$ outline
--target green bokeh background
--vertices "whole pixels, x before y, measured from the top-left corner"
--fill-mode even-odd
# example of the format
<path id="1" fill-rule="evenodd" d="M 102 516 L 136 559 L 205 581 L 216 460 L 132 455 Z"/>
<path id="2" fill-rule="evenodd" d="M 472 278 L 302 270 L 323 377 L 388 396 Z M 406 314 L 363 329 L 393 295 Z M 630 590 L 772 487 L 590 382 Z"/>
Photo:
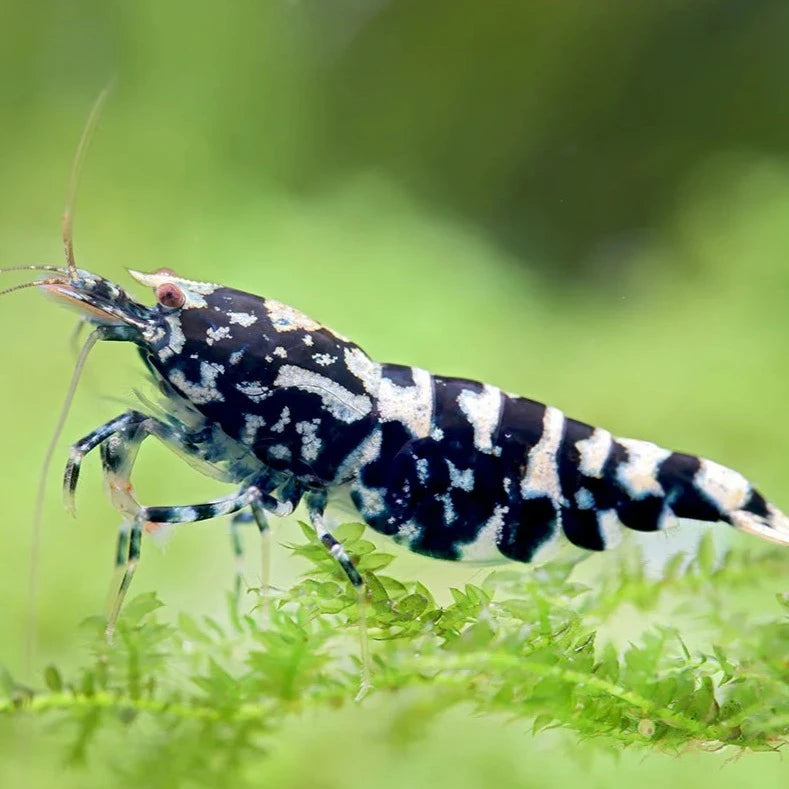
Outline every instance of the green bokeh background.
<path id="1" fill-rule="evenodd" d="M 92 100 L 109 80 L 114 86 L 83 172 L 74 235 L 79 263 L 128 286 L 125 268 L 169 267 L 194 279 L 218 280 L 293 304 L 359 342 L 376 358 L 484 380 L 559 406 L 571 415 L 627 435 L 710 456 L 744 471 L 780 506 L 789 509 L 786 402 L 789 391 L 789 265 L 789 6 L 781 2 L 711 0 L 689 3 L 276 0 L 231 3 L 11 2 L 0 8 L 0 265 L 61 261 L 59 215 L 74 149 Z M 611 758 L 570 749 L 546 734 L 533 739 L 526 726 L 456 713 L 420 733 L 417 746 L 394 738 L 395 702 L 380 698 L 368 705 L 297 722 L 259 767 L 261 779 L 279 786 L 536 786 L 697 785 L 713 775 L 717 786 L 785 786 L 786 768 L 774 754 L 751 755 L 721 769 L 727 754 Z M 29 291 L 2 298 L 0 309 L 0 438 L 2 445 L 0 548 L 0 663 L 22 672 L 30 525 L 38 468 L 73 366 L 70 316 Z M 60 508 L 56 467 L 48 485 L 40 593 L 38 662 L 75 663 L 83 644 L 76 623 L 100 609 L 108 580 L 117 518 L 103 498 L 96 461 L 87 463 L 76 522 Z M 148 544 L 134 591 L 156 590 L 172 612 L 220 613 L 233 570 L 224 527 L 184 526 L 163 554 Z M 56 736 L 16 720 L 0 721 L 0 785 L 100 785 L 108 754 L 96 754 L 89 772 L 62 772 Z M 111 344 L 95 350 L 59 449 L 121 409 L 139 379 L 133 351 Z M 221 490 L 154 445 L 144 447 L 136 478 L 143 500 L 155 504 L 208 498 Z M 405 556 L 397 568 L 440 589 L 477 578 L 479 571 Z M 282 548 L 275 555 L 274 583 L 286 585 L 301 569 Z M 282 542 L 296 533 L 287 521 L 276 528 Z"/>

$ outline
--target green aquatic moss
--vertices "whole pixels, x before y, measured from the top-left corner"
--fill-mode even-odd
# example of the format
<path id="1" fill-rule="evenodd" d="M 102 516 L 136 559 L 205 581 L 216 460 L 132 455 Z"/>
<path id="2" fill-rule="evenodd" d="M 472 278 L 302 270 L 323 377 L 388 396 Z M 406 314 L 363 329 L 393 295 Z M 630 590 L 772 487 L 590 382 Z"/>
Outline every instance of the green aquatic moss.
<path id="1" fill-rule="evenodd" d="M 58 721 L 57 737 L 72 761 L 90 760 L 101 737 L 134 732 L 134 747 L 118 758 L 131 781 L 177 756 L 184 772 L 205 783 L 235 775 L 251 753 L 259 757 L 275 746 L 279 730 L 320 710 L 352 705 L 376 705 L 394 715 L 393 733 L 406 740 L 451 708 L 467 708 L 476 715 L 528 721 L 532 735 L 545 729 L 563 729 L 606 750 L 683 751 L 694 749 L 777 750 L 789 740 L 789 595 L 778 595 L 760 617 L 746 615 L 731 603 L 739 593 L 767 578 L 780 578 L 786 560 L 781 550 L 733 551 L 717 561 L 707 537 L 690 564 L 683 556 L 667 563 L 660 579 L 648 578 L 637 554 L 626 552 L 607 582 L 579 583 L 570 563 L 493 572 L 479 584 L 451 590 L 453 602 L 440 606 L 423 583 L 399 581 L 383 572 L 392 559 L 364 538 L 361 524 L 346 524 L 336 530 L 368 583 L 364 613 L 371 654 L 372 688 L 360 698 L 359 606 L 356 594 L 306 525 L 304 541 L 290 547 L 313 564 L 301 581 L 284 592 L 253 590 L 241 601 L 229 596 L 227 621 L 180 615 L 174 625 L 161 622 L 161 602 L 152 594 L 139 595 L 126 606 L 113 644 L 105 642 L 100 618 L 85 622 L 90 650 L 80 668 L 66 673 L 50 664 L 38 689 L 22 686 L 6 673 L 0 710 L 4 715 Z M 637 610 L 640 627 L 623 641 L 615 626 L 625 610 Z M 710 634 L 692 647 L 683 639 L 683 626 L 692 620 L 695 632 Z M 669 610 L 670 626 L 651 615 Z"/>

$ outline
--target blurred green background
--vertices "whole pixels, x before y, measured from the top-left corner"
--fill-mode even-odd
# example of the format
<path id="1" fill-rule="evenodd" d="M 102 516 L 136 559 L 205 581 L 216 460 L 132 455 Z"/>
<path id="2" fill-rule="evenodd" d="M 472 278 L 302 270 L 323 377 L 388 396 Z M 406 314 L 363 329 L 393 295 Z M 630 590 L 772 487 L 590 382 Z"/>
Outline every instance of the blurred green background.
<path id="1" fill-rule="evenodd" d="M 62 261 L 58 223 L 73 153 L 90 105 L 107 81 L 115 83 L 84 169 L 76 207 L 75 238 L 79 264 L 129 285 L 124 269 L 170 267 L 188 277 L 220 281 L 291 303 L 361 343 L 374 357 L 487 381 L 563 408 L 569 414 L 619 433 L 710 456 L 742 471 L 780 506 L 789 509 L 786 402 L 789 385 L 789 265 L 789 6 L 779 1 L 484 3 L 467 0 L 272 0 L 230 3 L 7 2 L 0 10 L 0 265 Z M 457 714 L 421 733 L 417 746 L 387 736 L 396 709 L 380 698 L 367 709 L 349 709 L 292 727 L 259 774 L 281 786 L 444 785 L 557 786 L 583 780 L 585 785 L 698 785 L 714 768 L 716 786 L 781 785 L 787 771 L 774 754 L 751 755 L 721 769 L 727 754 L 612 759 L 587 753 L 577 762 L 548 736 L 533 739 L 525 726 Z M 0 422 L 3 514 L 0 520 L 0 663 L 22 672 L 29 537 L 37 474 L 75 360 L 68 338 L 74 319 L 29 291 L 4 297 L 0 306 Z M 102 608 L 118 520 L 102 496 L 97 462 L 87 462 L 74 523 L 59 505 L 59 459 L 50 477 L 44 531 L 37 671 L 50 659 L 75 663 L 83 646 L 76 623 Z M 233 570 L 222 524 L 183 527 L 163 554 L 148 543 L 133 591 L 157 590 L 170 611 L 221 612 Z M 131 349 L 110 344 L 95 350 L 57 453 L 130 400 L 140 368 Z M 88 785 L 87 773 L 61 773 L 54 738 L 16 720 L 0 722 L 0 785 Z M 144 501 L 157 504 L 206 498 L 219 490 L 156 445 L 144 448 L 135 481 Z M 476 570 L 405 556 L 398 568 L 440 589 L 480 577 Z M 301 569 L 282 548 L 275 555 L 274 583 L 286 585 Z M 294 537 L 293 523 L 277 529 L 281 542 Z"/>

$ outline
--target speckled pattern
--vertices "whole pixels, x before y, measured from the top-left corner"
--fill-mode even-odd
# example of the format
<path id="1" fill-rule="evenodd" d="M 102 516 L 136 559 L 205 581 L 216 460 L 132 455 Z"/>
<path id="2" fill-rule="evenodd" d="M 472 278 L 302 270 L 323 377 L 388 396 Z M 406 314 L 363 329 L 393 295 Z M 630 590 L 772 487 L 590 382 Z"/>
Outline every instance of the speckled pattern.
<path id="1" fill-rule="evenodd" d="M 606 431 L 566 417 L 561 411 L 471 380 L 434 375 L 422 369 L 375 362 L 355 344 L 288 305 L 220 285 L 183 279 L 169 272 L 132 275 L 152 288 L 178 286 L 184 301 L 178 309 L 138 304 L 117 286 L 85 271 L 79 277 L 55 293 L 91 308 L 87 321 L 100 324 L 103 310 L 136 345 L 166 399 L 167 421 L 155 422 L 141 414 L 121 426 L 126 431 L 141 424 L 211 474 L 242 485 L 239 496 L 169 514 L 161 507 L 156 514 L 163 520 L 199 519 L 234 511 L 254 501 L 272 513 L 287 514 L 306 495 L 309 513 L 325 544 L 338 554 L 322 520 L 328 494 L 345 486 L 365 523 L 414 551 L 449 560 L 511 559 L 529 562 L 563 537 L 588 550 L 602 550 L 615 542 L 622 526 L 641 531 L 659 530 L 676 517 L 722 521 L 780 543 L 789 544 L 788 519 L 770 504 L 738 473 L 707 460 L 663 449 L 649 442 L 616 438 Z M 122 430 L 105 425 L 76 445 L 78 457 Z"/>

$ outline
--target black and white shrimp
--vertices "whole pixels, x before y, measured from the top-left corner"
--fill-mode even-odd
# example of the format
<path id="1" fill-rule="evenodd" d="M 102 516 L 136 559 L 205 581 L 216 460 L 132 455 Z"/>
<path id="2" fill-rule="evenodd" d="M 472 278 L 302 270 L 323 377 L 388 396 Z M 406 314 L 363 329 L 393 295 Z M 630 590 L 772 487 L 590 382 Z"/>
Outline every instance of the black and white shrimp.
<path id="1" fill-rule="evenodd" d="M 2 294 L 33 286 L 78 311 L 93 330 L 83 348 L 57 430 L 58 435 L 86 356 L 98 340 L 132 342 L 163 397 L 164 409 L 129 410 L 102 424 L 72 446 L 64 475 L 65 503 L 71 511 L 82 461 L 89 452 L 100 449 L 106 491 L 121 516 L 115 563 L 124 572 L 109 615 L 108 632 L 112 630 L 139 559 L 142 534 L 149 525 L 191 523 L 234 513 L 234 522 L 253 520 L 265 535 L 267 514 L 288 517 L 303 500 L 318 537 L 358 589 L 364 582 L 324 519 L 331 494 L 346 492 L 367 525 L 413 551 L 444 560 L 537 560 L 562 539 L 595 552 L 615 545 L 623 527 L 640 531 L 660 531 L 676 517 L 721 522 L 774 542 L 789 546 L 789 519 L 736 471 L 695 455 L 674 452 L 645 441 L 613 437 L 608 431 L 566 417 L 560 410 L 473 380 L 436 375 L 419 368 L 376 362 L 353 342 L 288 305 L 223 285 L 184 278 L 164 267 L 152 273 L 129 272 L 137 282 L 154 290 L 155 304 L 141 304 L 114 282 L 75 266 L 70 213 L 80 164 L 106 92 L 96 102 L 77 150 L 63 223 L 66 265 L 14 267 L 43 272 L 43 278 L 8 288 Z M 137 501 L 130 478 L 141 443 L 152 435 L 205 474 L 237 486 L 236 492 L 217 500 L 182 506 L 143 506 Z"/>
<path id="2" fill-rule="evenodd" d="M 110 618 L 111 629 L 140 555 L 141 536 L 147 524 L 190 523 L 246 510 L 264 533 L 267 515 L 288 516 L 303 501 L 318 537 L 344 569 L 351 583 L 361 587 L 363 580 L 327 525 L 324 515 L 331 494 L 345 490 L 366 524 L 412 551 L 445 560 L 512 560 L 530 563 L 560 539 L 596 552 L 616 544 L 623 527 L 640 531 L 659 531 L 675 517 L 722 522 L 780 544 L 789 545 L 789 520 L 736 471 L 704 458 L 666 450 L 650 442 L 613 437 L 608 431 L 566 417 L 560 410 L 476 381 L 432 374 L 420 368 L 375 362 L 358 345 L 288 305 L 218 284 L 186 279 L 164 268 L 152 273 L 129 272 L 136 281 L 153 289 L 156 304 L 144 305 L 111 281 L 72 265 L 47 268 L 47 277 L 28 284 L 79 310 L 94 330 L 90 341 L 131 341 L 165 399 L 166 416 L 130 409 L 98 427 L 71 447 L 64 480 L 65 500 L 70 509 L 84 455 L 100 447 L 108 495 L 123 517 L 115 561 L 126 570 Z M 183 506 L 141 506 L 129 480 L 140 444 L 151 434 L 209 475 L 239 487 L 222 499 Z"/>

